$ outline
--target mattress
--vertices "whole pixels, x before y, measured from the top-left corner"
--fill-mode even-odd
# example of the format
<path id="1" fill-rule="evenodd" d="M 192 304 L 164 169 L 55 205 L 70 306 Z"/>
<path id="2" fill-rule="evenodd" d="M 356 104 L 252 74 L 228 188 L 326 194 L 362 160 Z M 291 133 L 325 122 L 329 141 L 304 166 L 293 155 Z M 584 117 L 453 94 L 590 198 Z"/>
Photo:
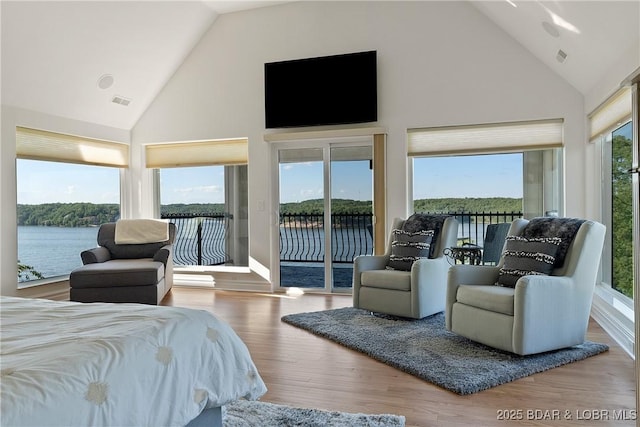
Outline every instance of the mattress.
<path id="1" fill-rule="evenodd" d="M 3 426 L 184 426 L 206 409 L 221 406 L 240 398 L 254 400 L 266 393 L 266 387 L 253 362 L 246 346 L 228 324 L 206 311 L 181 308 L 133 304 L 81 303 L 7 297 L 0 297 L 0 313 L 1 331 L 0 354 L 1 421 Z"/>

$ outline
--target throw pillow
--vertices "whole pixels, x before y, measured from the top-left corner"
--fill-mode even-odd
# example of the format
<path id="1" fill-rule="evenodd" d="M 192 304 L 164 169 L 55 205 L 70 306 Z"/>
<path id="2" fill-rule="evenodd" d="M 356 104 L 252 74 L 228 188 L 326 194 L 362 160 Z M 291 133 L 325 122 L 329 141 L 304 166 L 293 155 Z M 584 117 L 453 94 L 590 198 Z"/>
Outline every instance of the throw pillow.
<path id="1" fill-rule="evenodd" d="M 393 229 L 392 234 L 391 253 L 387 268 L 395 270 L 410 271 L 413 264 L 416 260 L 429 257 L 429 254 L 434 232 L 433 230 L 424 230 L 413 232 L 397 229 Z"/>
<path id="2" fill-rule="evenodd" d="M 517 281 L 522 277 L 528 275 L 549 275 L 553 269 L 557 252 L 562 239 L 556 237 L 550 238 L 527 238 L 519 236 L 507 236 L 503 253 L 504 261 L 503 265 L 499 271 L 499 275 L 496 285 L 508 287 L 515 287 Z"/>
<path id="3" fill-rule="evenodd" d="M 578 231 L 581 226 L 585 221 L 585 219 L 571 218 L 541 217 L 531 219 L 522 232 L 522 237 L 530 238 L 535 237 L 557 237 L 561 239 L 555 261 L 554 268 L 559 268 L 563 266 L 565 257 L 568 252 L 569 247 Z"/>
<path id="4" fill-rule="evenodd" d="M 450 215 L 436 214 L 414 213 L 404 222 L 402 229 L 409 232 L 416 232 L 422 230 L 433 230 L 433 235 L 432 242 L 429 253 L 429 258 L 433 258 L 436 245 L 442 228 L 445 221 Z"/>

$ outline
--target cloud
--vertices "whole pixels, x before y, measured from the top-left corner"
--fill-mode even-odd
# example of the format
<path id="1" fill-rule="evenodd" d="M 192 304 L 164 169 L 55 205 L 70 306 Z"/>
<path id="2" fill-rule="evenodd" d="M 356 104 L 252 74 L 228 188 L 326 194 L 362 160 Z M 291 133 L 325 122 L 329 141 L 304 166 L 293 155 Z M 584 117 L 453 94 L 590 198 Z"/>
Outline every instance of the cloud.
<path id="1" fill-rule="evenodd" d="M 222 193 L 222 186 L 216 185 L 210 185 L 208 186 L 200 186 L 192 187 L 174 188 L 173 191 L 175 193 L 185 194 L 196 193 Z"/>

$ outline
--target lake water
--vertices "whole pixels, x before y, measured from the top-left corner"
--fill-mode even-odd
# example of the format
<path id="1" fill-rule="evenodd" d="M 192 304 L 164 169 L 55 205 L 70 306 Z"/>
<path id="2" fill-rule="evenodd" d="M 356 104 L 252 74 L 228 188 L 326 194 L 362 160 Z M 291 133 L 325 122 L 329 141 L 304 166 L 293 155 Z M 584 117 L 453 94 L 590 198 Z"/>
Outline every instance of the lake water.
<path id="1" fill-rule="evenodd" d="M 18 226 L 18 258 L 22 264 L 28 265 L 48 278 L 69 274 L 73 269 L 82 266 L 80 252 L 97 246 L 97 237 L 98 227 L 80 227 L 76 228 L 35 226 Z M 281 241 L 283 254 L 295 254 L 294 259 L 309 261 L 323 260 L 324 243 L 318 235 L 322 236 L 322 229 L 314 231 L 313 236 L 300 230 L 295 234 Z M 357 255 L 371 252 L 372 244 L 371 237 L 366 230 L 340 229 L 335 231 L 334 242 L 338 246 L 334 250 L 334 259 L 344 262 L 349 262 Z M 191 229 L 183 223 L 174 246 L 174 259 L 177 265 L 195 265 L 197 249 L 195 234 L 187 232 Z M 203 234 L 208 237 L 204 240 L 203 255 L 205 263 L 215 263 L 219 259 L 224 262 L 224 230 L 222 235 L 211 235 L 205 230 Z M 212 228 L 220 228 L 213 223 L 206 225 Z"/>
<path id="2" fill-rule="evenodd" d="M 98 227 L 82 227 L 74 228 L 64 227 L 18 226 L 18 258 L 22 264 L 30 266 L 47 278 L 69 274 L 74 269 L 83 265 L 79 254 L 84 250 L 98 246 L 96 242 Z M 324 245 L 322 229 L 315 230 L 312 235 L 307 232 L 290 233 L 281 228 L 281 249 L 284 260 L 309 261 L 319 261 L 323 260 Z M 372 252 L 372 238 L 365 229 L 340 229 L 334 232 L 334 244 L 338 244 L 334 251 L 334 260 L 350 263 L 354 256 Z M 195 240 L 186 233 L 184 228 L 178 237 L 182 242 L 175 245 L 175 258 L 178 264 L 196 264 L 194 254 L 196 250 L 194 244 L 188 241 Z M 207 246 L 213 245 L 219 248 L 221 243 L 216 244 L 213 239 L 209 239 L 202 252 L 208 252 Z M 471 230 L 471 238 L 475 241 L 475 232 Z M 469 231 L 463 234 L 468 237 Z M 221 257 L 224 261 L 224 251 Z M 223 237 L 216 238 L 224 241 Z"/>
<path id="3" fill-rule="evenodd" d="M 80 253 L 84 250 L 97 246 L 97 227 L 81 227 L 77 228 L 33 226 L 18 226 L 18 258 L 22 264 L 28 265 L 48 278 L 68 274 L 74 269 L 82 265 Z"/>

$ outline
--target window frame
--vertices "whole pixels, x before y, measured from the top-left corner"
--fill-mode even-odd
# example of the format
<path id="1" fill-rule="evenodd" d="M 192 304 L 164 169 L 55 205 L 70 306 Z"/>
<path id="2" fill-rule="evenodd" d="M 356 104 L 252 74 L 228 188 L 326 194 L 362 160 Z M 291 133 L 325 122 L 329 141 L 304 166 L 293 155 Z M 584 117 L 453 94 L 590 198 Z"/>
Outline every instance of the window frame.
<path id="1" fill-rule="evenodd" d="M 124 177 L 124 171 L 126 170 L 121 167 L 92 163 L 82 163 L 77 161 L 67 162 L 60 160 L 53 160 L 33 159 L 29 157 L 24 158 L 20 156 L 16 155 L 16 184 L 15 188 L 17 201 L 17 195 L 19 188 L 19 184 L 17 172 L 18 161 L 23 160 L 31 160 L 59 164 L 69 164 L 86 166 L 91 167 L 118 169 L 118 181 L 117 185 L 118 191 L 118 205 L 119 215 L 122 216 L 123 202 L 123 198 L 122 185 Z M 70 270 L 68 273 L 47 277 L 23 281 L 17 281 L 16 289 L 24 289 L 56 283 L 63 281 L 68 280 L 71 272 Z M 19 261 L 19 240 L 16 238 L 16 261 Z M 16 234 L 18 225 L 16 221 Z M 16 204 L 16 211 L 17 209 L 17 203 Z"/>
<path id="2" fill-rule="evenodd" d="M 248 166 L 248 138 L 244 137 L 235 138 L 187 141 L 164 142 L 144 144 L 144 162 L 146 169 L 152 171 L 152 177 L 154 193 L 154 211 L 157 217 L 161 217 L 161 190 L 160 177 L 161 169 L 170 168 L 182 168 L 216 166 L 223 166 L 225 171 L 224 187 L 225 191 L 225 207 L 234 192 L 229 189 L 229 185 L 238 185 L 230 183 L 226 179 L 234 172 L 229 172 L 229 167 L 238 166 Z M 237 254 L 243 244 L 243 233 L 246 233 L 246 254 L 240 252 L 239 257 L 248 259 L 246 265 L 224 265 L 206 266 L 192 265 L 176 267 L 176 271 L 185 273 L 225 271 L 249 271 L 249 245 L 248 224 L 249 220 L 248 197 L 248 182 L 246 182 L 246 188 L 243 194 L 247 201 L 247 207 L 237 206 L 232 202 L 234 220 L 233 224 L 235 244 L 233 251 Z M 238 225 L 241 221 L 246 223 L 246 230 L 238 230 Z M 242 217 L 241 212 L 246 212 L 246 218 Z"/>
<path id="3" fill-rule="evenodd" d="M 637 82 L 630 87 L 623 86 L 608 98 L 591 113 L 586 116 L 589 121 L 589 142 L 594 145 L 595 158 L 593 187 L 599 192 L 595 195 L 600 200 L 599 211 L 601 222 L 610 228 L 611 223 L 611 148 L 612 132 L 631 121 L 634 143 L 638 144 L 638 127 L 640 123 L 638 119 L 638 104 L 640 100 L 637 93 Z M 640 316 L 638 312 L 639 300 L 633 300 L 614 289 L 604 278 L 611 278 L 610 263 L 608 267 L 601 262 L 600 276 L 595 288 L 592 310 L 592 316 L 621 346 L 630 356 L 634 358 L 634 347 L 637 348 L 637 323 Z M 603 255 L 603 259 L 611 260 L 612 249 L 611 235 L 607 233 Z M 635 284 L 634 295 L 638 296 L 638 267 L 636 263 L 634 275 Z M 594 127 L 593 120 L 607 124 Z M 634 222 L 636 227 L 638 222 L 638 213 L 636 208 Z M 636 237 L 634 250 L 638 249 Z M 624 109 L 620 108 L 622 103 L 626 105 Z M 611 106 L 613 113 L 607 111 Z M 598 127 L 600 132 L 594 132 Z"/>
<path id="4" fill-rule="evenodd" d="M 630 116 L 621 123 L 617 123 L 613 128 L 609 127 L 596 142 L 599 151 L 600 189 L 601 200 L 600 213 L 603 223 L 610 231 L 612 228 L 612 168 L 611 164 L 612 160 L 612 145 L 613 133 L 618 129 L 632 122 Z M 634 304 L 633 299 L 614 289 L 610 280 L 612 277 L 613 261 L 612 238 L 611 233 L 607 233 L 601 264 L 601 275 L 598 287 L 602 295 L 611 306 L 613 308 L 630 320 L 633 320 L 634 312 Z"/>

